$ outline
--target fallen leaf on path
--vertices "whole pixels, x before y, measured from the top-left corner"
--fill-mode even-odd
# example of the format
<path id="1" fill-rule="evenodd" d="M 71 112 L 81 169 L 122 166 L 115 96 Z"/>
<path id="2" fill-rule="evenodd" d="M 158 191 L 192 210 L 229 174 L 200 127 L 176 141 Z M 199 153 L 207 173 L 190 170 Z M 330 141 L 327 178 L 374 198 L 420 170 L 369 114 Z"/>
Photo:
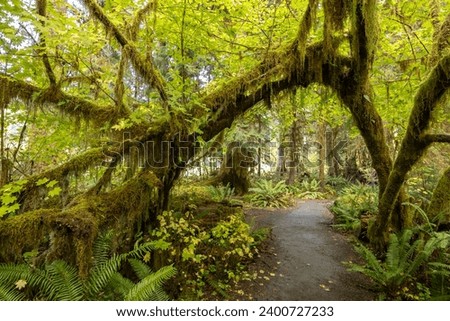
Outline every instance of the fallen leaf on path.
<path id="1" fill-rule="evenodd" d="M 330 288 L 323 284 L 318 285 L 323 289 L 328 292 L 330 291 Z"/>

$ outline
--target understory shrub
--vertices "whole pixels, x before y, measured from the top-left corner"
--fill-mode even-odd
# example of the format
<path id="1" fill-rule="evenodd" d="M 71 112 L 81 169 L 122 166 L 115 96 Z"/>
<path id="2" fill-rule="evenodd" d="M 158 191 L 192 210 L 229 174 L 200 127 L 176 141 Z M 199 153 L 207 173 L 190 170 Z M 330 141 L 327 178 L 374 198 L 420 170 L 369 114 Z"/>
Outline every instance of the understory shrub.
<path id="1" fill-rule="evenodd" d="M 257 252 L 256 246 L 258 242 L 252 235 L 250 226 L 245 222 L 242 210 L 238 208 L 233 208 L 233 212 L 227 216 L 217 221 L 214 226 L 202 224 L 202 221 L 194 218 L 193 213 L 189 212 L 182 214 L 171 211 L 166 211 L 158 217 L 159 227 L 151 232 L 151 238 L 171 243 L 171 247 L 163 254 L 167 263 L 174 265 L 180 272 L 177 280 L 180 298 L 187 299 L 198 299 L 203 297 L 207 287 L 213 288 L 212 294 L 220 294 L 226 297 L 226 290 L 237 281 L 250 278 L 245 266 L 251 260 Z"/>
<path id="2" fill-rule="evenodd" d="M 321 189 L 319 181 L 313 178 L 314 179 L 309 180 L 305 180 L 298 184 L 293 185 L 289 186 L 290 191 L 297 197 L 301 198 L 302 199 L 322 199 L 326 198 L 326 194 L 319 189 Z"/>

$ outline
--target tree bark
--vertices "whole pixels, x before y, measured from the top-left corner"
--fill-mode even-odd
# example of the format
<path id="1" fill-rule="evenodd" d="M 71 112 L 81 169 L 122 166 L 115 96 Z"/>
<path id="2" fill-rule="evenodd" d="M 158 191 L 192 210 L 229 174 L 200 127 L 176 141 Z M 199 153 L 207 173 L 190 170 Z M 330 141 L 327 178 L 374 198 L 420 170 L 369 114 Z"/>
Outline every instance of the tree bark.
<path id="1" fill-rule="evenodd" d="M 437 224 L 437 229 L 440 229 L 440 226 L 444 226 L 448 229 L 450 229 L 450 170 L 450 166 L 443 174 L 440 179 L 433 193 L 431 201 L 427 211 L 428 216 L 431 221 Z"/>

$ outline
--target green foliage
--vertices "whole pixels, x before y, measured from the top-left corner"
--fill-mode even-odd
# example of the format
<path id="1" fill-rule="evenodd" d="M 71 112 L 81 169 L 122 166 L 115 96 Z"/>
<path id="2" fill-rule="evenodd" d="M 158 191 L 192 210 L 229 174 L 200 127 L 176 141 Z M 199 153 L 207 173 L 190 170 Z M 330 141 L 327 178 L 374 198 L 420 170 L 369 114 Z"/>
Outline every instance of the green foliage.
<path id="1" fill-rule="evenodd" d="M 291 203 L 291 195 L 287 186 L 284 181 L 280 181 L 276 183 L 270 180 L 263 179 L 257 182 L 254 187 L 249 189 L 251 193 L 249 196 L 250 201 L 254 206 L 261 207 L 273 207 L 277 208 L 288 207 Z"/>
<path id="2" fill-rule="evenodd" d="M 110 251 L 109 245 L 111 232 L 107 232 L 106 236 L 102 236 L 96 241 L 95 252 L 98 256 L 94 258 L 95 264 L 86 278 L 82 278 L 75 267 L 62 260 L 56 260 L 39 268 L 26 264 L 0 264 L 0 299 L 9 300 L 41 300 L 66 301 L 119 299 L 111 294 L 115 292 L 122 294 L 120 299 L 141 300 L 148 300 L 165 297 L 162 288 L 163 283 L 176 274 L 176 270 L 171 266 L 167 266 L 153 273 L 148 269 L 144 276 L 142 264 L 137 263 L 142 254 L 154 249 L 167 248 L 167 244 L 160 242 L 149 242 L 136 246 L 132 251 L 107 258 L 105 254 Z M 120 275 L 118 271 L 125 260 L 129 260 L 138 277 L 142 278 L 140 282 L 136 284 Z M 116 290 L 113 285 L 117 286 Z"/>
<path id="3" fill-rule="evenodd" d="M 7 216 L 11 216 L 15 215 L 20 208 L 19 202 L 18 200 L 18 196 L 22 190 L 23 186 L 27 183 L 27 180 L 18 180 L 5 185 L 1 188 L 0 193 L 1 206 L 0 209 L 0 218 Z"/>
<path id="4" fill-rule="evenodd" d="M 355 247 L 356 251 L 361 255 L 366 262 L 365 265 L 350 263 L 350 270 L 360 272 L 366 275 L 372 279 L 378 289 L 384 292 L 387 298 L 408 299 L 429 299 L 426 294 L 430 293 L 426 286 L 419 281 L 421 276 L 429 274 L 444 276 L 450 268 L 449 262 L 430 262 L 438 255 L 447 252 L 450 239 L 450 234 L 446 233 L 436 233 L 432 235 L 426 240 L 417 237 L 413 230 L 405 230 L 401 233 L 397 234 L 391 234 L 388 247 L 385 261 L 379 260 L 373 252 L 365 246 L 360 244 Z"/>
<path id="5" fill-rule="evenodd" d="M 331 187 L 337 194 L 342 195 L 342 190 L 350 186 L 351 185 L 349 181 L 343 177 L 341 176 L 330 176 L 326 178 L 326 185 Z"/>
<path id="6" fill-rule="evenodd" d="M 257 241 L 253 238 L 250 227 L 244 220 L 242 210 L 233 208 L 234 212 L 217 222 L 212 228 L 201 224 L 192 217 L 192 213 L 188 212 L 181 215 L 169 210 L 158 216 L 159 228 L 152 231 L 152 238 L 161 240 L 172 244 L 166 255 L 168 262 L 173 264 L 181 272 L 178 281 L 178 286 L 181 290 L 181 296 L 185 298 L 200 298 L 204 295 L 205 287 L 214 284 L 225 291 L 233 283 L 249 277 L 245 270 L 244 262 L 251 260 L 257 251 L 256 247 Z"/>
<path id="7" fill-rule="evenodd" d="M 341 194 L 336 200 L 330 209 L 334 215 L 336 223 L 334 226 L 341 230 L 354 232 L 358 235 L 361 231 L 361 222 L 363 218 L 366 221 L 373 215 L 377 214 L 378 196 L 377 190 L 374 187 L 361 184 L 356 184 L 343 188 L 340 194 Z"/>
<path id="8" fill-rule="evenodd" d="M 125 300 L 130 301 L 143 301 L 156 300 L 169 299 L 162 289 L 165 282 L 171 278 L 176 274 L 176 270 L 171 266 L 165 266 L 160 269 L 154 273 L 149 274 L 133 287 L 130 290 L 125 297 Z"/>
<path id="9" fill-rule="evenodd" d="M 437 174 L 439 171 L 435 168 L 431 166 L 424 166 L 415 170 L 415 175 L 408 179 L 406 187 L 407 187 L 408 194 L 412 198 L 412 202 L 419 204 L 423 204 L 426 206 L 430 203 L 432 195 L 432 191 L 436 185 L 439 178 Z"/>
<path id="10" fill-rule="evenodd" d="M 208 189 L 212 200 L 216 202 L 229 202 L 234 193 L 234 188 L 231 188 L 228 183 L 226 186 L 209 186 Z"/>
<path id="11" fill-rule="evenodd" d="M 211 197 L 210 186 L 190 184 L 181 184 L 175 187 L 174 187 L 172 191 L 171 204 L 170 208 L 183 212 L 189 210 L 193 207 L 201 206 L 209 203 L 212 201 Z"/>
<path id="12" fill-rule="evenodd" d="M 326 197 L 325 193 L 321 192 L 320 182 L 313 178 L 314 179 L 308 180 L 304 180 L 298 185 L 289 186 L 289 189 L 298 197 L 302 199 L 323 199 Z"/>

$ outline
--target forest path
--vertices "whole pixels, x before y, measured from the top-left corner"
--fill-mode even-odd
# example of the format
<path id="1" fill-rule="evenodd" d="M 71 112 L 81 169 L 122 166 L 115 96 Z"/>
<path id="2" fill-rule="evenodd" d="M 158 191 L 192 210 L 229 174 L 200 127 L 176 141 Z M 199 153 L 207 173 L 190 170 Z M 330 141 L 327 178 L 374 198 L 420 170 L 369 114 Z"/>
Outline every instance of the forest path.
<path id="1" fill-rule="evenodd" d="M 272 227 L 272 237 L 267 248 L 261 251 L 261 256 L 252 268 L 260 277 L 246 286 L 245 292 L 249 293 L 254 300 L 272 300 L 283 301 L 316 300 L 320 301 L 333 300 L 374 300 L 375 294 L 368 289 L 369 281 L 360 274 L 348 271 L 342 262 L 357 261 L 357 256 L 344 236 L 334 231 L 331 227 L 333 217 L 327 207 L 331 203 L 327 201 L 308 200 L 299 202 L 295 208 L 284 210 L 268 210 L 254 209 L 246 211 L 247 217 L 257 227 Z"/>

